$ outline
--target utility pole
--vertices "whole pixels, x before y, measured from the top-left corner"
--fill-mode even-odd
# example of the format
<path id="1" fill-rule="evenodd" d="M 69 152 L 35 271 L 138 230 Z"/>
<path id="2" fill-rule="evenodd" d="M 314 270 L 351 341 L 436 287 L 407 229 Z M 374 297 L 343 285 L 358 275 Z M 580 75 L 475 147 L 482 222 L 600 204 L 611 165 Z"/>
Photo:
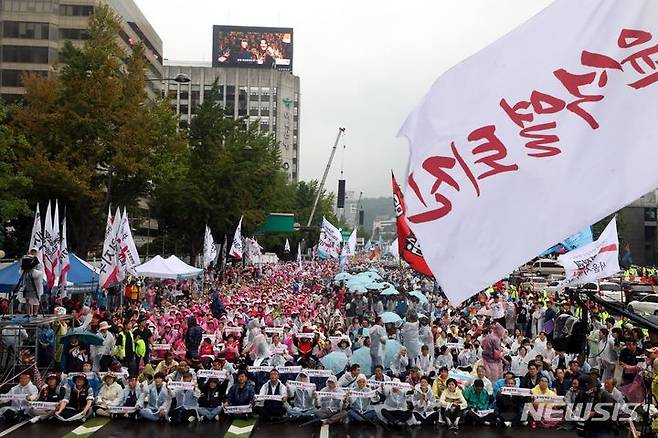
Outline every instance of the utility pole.
<path id="1" fill-rule="evenodd" d="M 341 135 L 343 135 L 346 129 L 341 127 L 339 131 L 328 162 L 320 185 L 314 203 L 307 225 L 307 227 L 310 227 L 322 192 L 332 163 L 334 158 Z"/>

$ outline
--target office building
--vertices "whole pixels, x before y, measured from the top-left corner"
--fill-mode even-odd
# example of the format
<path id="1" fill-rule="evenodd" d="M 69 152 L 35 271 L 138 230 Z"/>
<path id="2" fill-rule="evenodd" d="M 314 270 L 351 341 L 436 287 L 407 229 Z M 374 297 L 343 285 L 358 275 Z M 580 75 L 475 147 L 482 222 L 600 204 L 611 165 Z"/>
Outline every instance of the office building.
<path id="1" fill-rule="evenodd" d="M 186 63 L 165 61 L 164 78 L 172 78 L 182 73 L 192 80 L 186 84 L 171 82 L 163 84 L 170 99 L 172 107 L 181 119 L 181 126 L 188 126 L 211 89 L 215 79 L 219 86 L 221 104 L 226 110 L 227 116 L 236 119 L 247 118 L 248 122 L 257 126 L 260 131 L 274 136 L 280 147 L 282 166 L 291 181 L 297 181 L 299 177 L 300 107 L 300 78 L 287 70 L 229 67 L 212 67 L 211 63 Z"/>
<path id="2" fill-rule="evenodd" d="M 22 83 L 22 75 L 26 72 L 47 76 L 56 74 L 54 67 L 58 60 L 58 55 L 66 40 L 70 40 L 76 45 L 82 45 L 88 37 L 87 29 L 88 19 L 98 4 L 108 4 L 122 19 L 122 27 L 117 39 L 128 53 L 134 44 L 140 42 L 144 44 L 148 64 L 147 77 L 161 80 L 163 71 L 162 44 L 161 39 L 132 0 L 1 0 L 0 5 L 0 12 L 2 16 L 0 23 L 0 93 L 3 100 L 9 102 L 20 100 L 25 93 Z M 149 97 L 154 98 L 160 95 L 160 81 L 148 81 L 147 86 Z"/>
<path id="3" fill-rule="evenodd" d="M 658 237 L 657 232 L 658 195 L 658 191 L 652 191 L 621 210 L 618 215 L 618 225 L 621 246 L 620 251 L 622 256 L 627 246 L 630 250 L 634 264 L 642 266 L 654 266 L 658 265 L 657 242 Z"/>

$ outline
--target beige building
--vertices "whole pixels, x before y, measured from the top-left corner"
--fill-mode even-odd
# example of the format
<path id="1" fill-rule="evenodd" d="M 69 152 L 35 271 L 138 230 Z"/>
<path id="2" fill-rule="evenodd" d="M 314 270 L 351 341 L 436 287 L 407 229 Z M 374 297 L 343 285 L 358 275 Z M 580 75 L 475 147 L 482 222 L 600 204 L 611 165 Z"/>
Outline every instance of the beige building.
<path id="1" fill-rule="evenodd" d="M 0 0 L 0 95 L 5 102 L 12 102 L 20 99 L 25 92 L 21 79 L 23 72 L 31 72 L 44 75 L 54 75 L 59 52 L 66 40 L 70 40 L 75 44 L 82 44 L 88 37 L 87 30 L 88 18 L 93 12 L 95 6 L 101 3 L 109 4 L 112 8 L 123 20 L 121 32 L 118 37 L 120 42 L 127 52 L 131 50 L 131 46 L 140 41 L 145 45 L 148 64 L 147 78 L 162 79 L 163 73 L 162 40 L 132 0 Z M 150 97 L 154 98 L 159 95 L 160 81 L 148 81 L 147 86 Z"/>
<path id="2" fill-rule="evenodd" d="M 235 68 L 214 68 L 209 64 L 165 61 L 164 78 L 173 78 L 180 74 L 186 75 L 192 81 L 182 84 L 171 81 L 161 84 L 167 91 L 172 107 L 181 119 L 181 126 L 189 125 L 199 105 L 203 103 L 215 80 L 218 80 L 221 104 L 226 110 L 228 116 L 236 119 L 246 117 L 251 124 L 257 125 L 260 131 L 273 135 L 280 146 L 282 165 L 290 180 L 297 181 L 299 177 L 300 107 L 300 78 L 289 72 L 270 69 Z"/>

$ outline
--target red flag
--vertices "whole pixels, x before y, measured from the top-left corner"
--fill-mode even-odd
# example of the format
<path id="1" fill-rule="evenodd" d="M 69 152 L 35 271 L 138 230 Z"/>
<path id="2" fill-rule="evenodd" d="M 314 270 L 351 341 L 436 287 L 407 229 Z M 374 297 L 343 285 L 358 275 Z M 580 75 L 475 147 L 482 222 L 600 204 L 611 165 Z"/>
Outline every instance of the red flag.
<path id="1" fill-rule="evenodd" d="M 413 269 L 422 274 L 429 276 L 433 275 L 424 258 L 418 240 L 408 224 L 406 216 L 406 208 L 403 195 L 393 173 L 392 178 L 393 194 L 397 225 L 397 232 L 400 257 L 408 263 Z"/>

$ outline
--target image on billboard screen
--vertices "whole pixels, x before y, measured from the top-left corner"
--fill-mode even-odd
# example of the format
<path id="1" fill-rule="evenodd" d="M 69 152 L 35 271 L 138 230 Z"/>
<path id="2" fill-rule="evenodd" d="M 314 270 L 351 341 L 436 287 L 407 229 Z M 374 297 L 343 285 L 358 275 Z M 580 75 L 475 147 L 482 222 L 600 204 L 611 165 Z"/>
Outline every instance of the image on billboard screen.
<path id="1" fill-rule="evenodd" d="M 293 43 L 293 28 L 285 28 L 245 27 L 239 26 L 213 26 L 213 67 L 230 67 L 273 68 L 280 70 L 292 71 Z"/>

